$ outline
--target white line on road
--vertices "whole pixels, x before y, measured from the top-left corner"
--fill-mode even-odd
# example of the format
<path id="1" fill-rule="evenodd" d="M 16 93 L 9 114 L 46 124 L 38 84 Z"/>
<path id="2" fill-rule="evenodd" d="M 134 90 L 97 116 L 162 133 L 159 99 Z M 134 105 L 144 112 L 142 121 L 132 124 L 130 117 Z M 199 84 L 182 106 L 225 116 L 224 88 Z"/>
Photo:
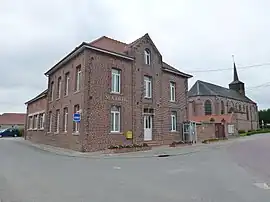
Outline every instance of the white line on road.
<path id="1" fill-rule="evenodd" d="M 114 166 L 113 169 L 120 170 L 121 168 L 122 167 Z"/>
<path id="2" fill-rule="evenodd" d="M 270 188 L 267 183 L 255 183 L 253 184 L 259 188 L 267 190 L 269 190 Z"/>

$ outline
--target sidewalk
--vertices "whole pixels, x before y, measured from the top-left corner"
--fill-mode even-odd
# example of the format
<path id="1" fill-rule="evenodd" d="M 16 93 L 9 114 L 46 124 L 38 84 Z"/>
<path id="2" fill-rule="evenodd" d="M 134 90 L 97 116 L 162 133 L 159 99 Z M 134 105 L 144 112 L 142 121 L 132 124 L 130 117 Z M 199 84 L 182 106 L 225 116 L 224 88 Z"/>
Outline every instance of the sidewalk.
<path id="1" fill-rule="evenodd" d="M 16 138 L 16 142 L 40 149 L 41 150 L 53 153 L 57 155 L 72 157 L 89 158 L 94 158 L 98 159 L 103 158 L 140 158 L 163 157 L 170 156 L 185 155 L 198 152 L 199 152 L 205 149 L 215 147 L 220 147 L 229 143 L 233 141 L 235 141 L 235 139 L 230 139 L 226 141 L 222 141 L 214 143 L 208 144 L 198 143 L 198 144 L 182 146 L 174 147 L 170 147 L 165 145 L 163 146 L 153 147 L 152 150 L 135 152 L 124 153 L 110 154 L 105 154 L 105 153 L 101 151 L 97 152 L 85 152 L 85 153 L 72 150 L 68 149 L 61 148 L 48 145 L 40 144 L 36 144 L 22 138 Z"/>

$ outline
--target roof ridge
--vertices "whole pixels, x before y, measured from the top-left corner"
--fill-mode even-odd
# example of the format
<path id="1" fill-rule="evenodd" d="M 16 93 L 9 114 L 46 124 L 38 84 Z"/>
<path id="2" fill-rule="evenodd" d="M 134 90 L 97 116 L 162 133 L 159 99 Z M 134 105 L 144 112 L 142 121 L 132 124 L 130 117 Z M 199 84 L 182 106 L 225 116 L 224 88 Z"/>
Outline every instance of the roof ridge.
<path id="1" fill-rule="evenodd" d="M 91 45 L 103 39 L 104 38 L 106 38 L 112 41 L 126 45 L 128 45 L 128 44 L 123 42 L 109 37 L 104 35 L 105 36 L 102 36 L 94 40 L 89 43 Z"/>
<path id="2" fill-rule="evenodd" d="M 214 91 L 212 90 L 206 85 L 202 82 L 201 84 L 207 89 L 211 92 L 213 92 L 217 97 L 218 94 Z"/>
<path id="3" fill-rule="evenodd" d="M 114 39 L 107 36 L 103 36 L 106 38 L 119 43 L 126 45 L 129 45 L 127 43 Z"/>

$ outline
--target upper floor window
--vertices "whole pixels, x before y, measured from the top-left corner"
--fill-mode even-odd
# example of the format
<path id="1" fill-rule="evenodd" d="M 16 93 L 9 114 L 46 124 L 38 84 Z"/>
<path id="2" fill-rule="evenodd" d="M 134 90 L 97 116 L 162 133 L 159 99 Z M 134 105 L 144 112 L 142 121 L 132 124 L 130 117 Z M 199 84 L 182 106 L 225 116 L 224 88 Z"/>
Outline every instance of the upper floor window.
<path id="1" fill-rule="evenodd" d="M 223 101 L 221 101 L 221 114 L 224 114 L 225 112 L 225 106 Z"/>
<path id="2" fill-rule="evenodd" d="M 69 84 L 70 76 L 68 71 L 65 75 L 64 84 L 65 85 L 64 90 L 64 96 L 67 96 L 69 91 Z"/>
<path id="3" fill-rule="evenodd" d="M 50 93 L 49 91 L 50 95 L 49 93 L 50 96 L 49 97 L 51 102 L 53 100 L 54 90 L 54 82 L 52 81 L 50 85 Z"/>
<path id="4" fill-rule="evenodd" d="M 45 115 L 45 113 L 41 113 L 40 115 L 39 113 L 39 120 L 38 129 L 44 129 Z"/>
<path id="5" fill-rule="evenodd" d="M 151 77 L 145 76 L 144 77 L 144 91 L 145 89 L 144 96 L 146 98 L 151 98 L 152 96 L 152 82 Z"/>
<path id="6" fill-rule="evenodd" d="M 206 100 L 204 104 L 205 115 L 212 115 L 212 105 L 210 100 Z"/>
<path id="7" fill-rule="evenodd" d="M 111 92 L 116 93 L 120 93 L 121 77 L 121 71 L 117 69 L 112 69 L 112 81 L 111 88 Z"/>
<path id="8" fill-rule="evenodd" d="M 170 101 L 175 102 L 175 83 L 174 82 L 170 82 Z"/>
<path id="9" fill-rule="evenodd" d="M 57 83 L 57 87 L 56 98 L 60 98 L 61 96 L 61 84 L 62 80 L 61 82 L 61 77 L 59 77 Z"/>
<path id="10" fill-rule="evenodd" d="M 242 111 L 241 104 L 239 104 L 239 112 L 241 112 Z"/>
<path id="11" fill-rule="evenodd" d="M 145 49 L 144 52 L 144 54 L 145 64 L 150 65 L 151 61 L 150 63 L 151 59 L 151 54 L 149 49 Z"/>
<path id="12" fill-rule="evenodd" d="M 81 66 L 77 66 L 79 67 L 76 67 L 76 71 L 75 84 L 75 91 L 79 91 L 80 90 L 81 80 Z"/>

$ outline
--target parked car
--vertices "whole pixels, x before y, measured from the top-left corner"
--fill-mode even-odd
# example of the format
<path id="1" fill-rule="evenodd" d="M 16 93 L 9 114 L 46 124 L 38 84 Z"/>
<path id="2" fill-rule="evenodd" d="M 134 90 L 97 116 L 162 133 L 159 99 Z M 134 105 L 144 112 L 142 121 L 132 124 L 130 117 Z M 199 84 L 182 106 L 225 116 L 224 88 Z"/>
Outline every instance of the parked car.
<path id="1" fill-rule="evenodd" d="M 5 129 L 1 131 L 0 132 L 0 138 L 3 137 L 15 137 L 19 136 L 19 130 L 16 128 L 9 128 Z"/>

